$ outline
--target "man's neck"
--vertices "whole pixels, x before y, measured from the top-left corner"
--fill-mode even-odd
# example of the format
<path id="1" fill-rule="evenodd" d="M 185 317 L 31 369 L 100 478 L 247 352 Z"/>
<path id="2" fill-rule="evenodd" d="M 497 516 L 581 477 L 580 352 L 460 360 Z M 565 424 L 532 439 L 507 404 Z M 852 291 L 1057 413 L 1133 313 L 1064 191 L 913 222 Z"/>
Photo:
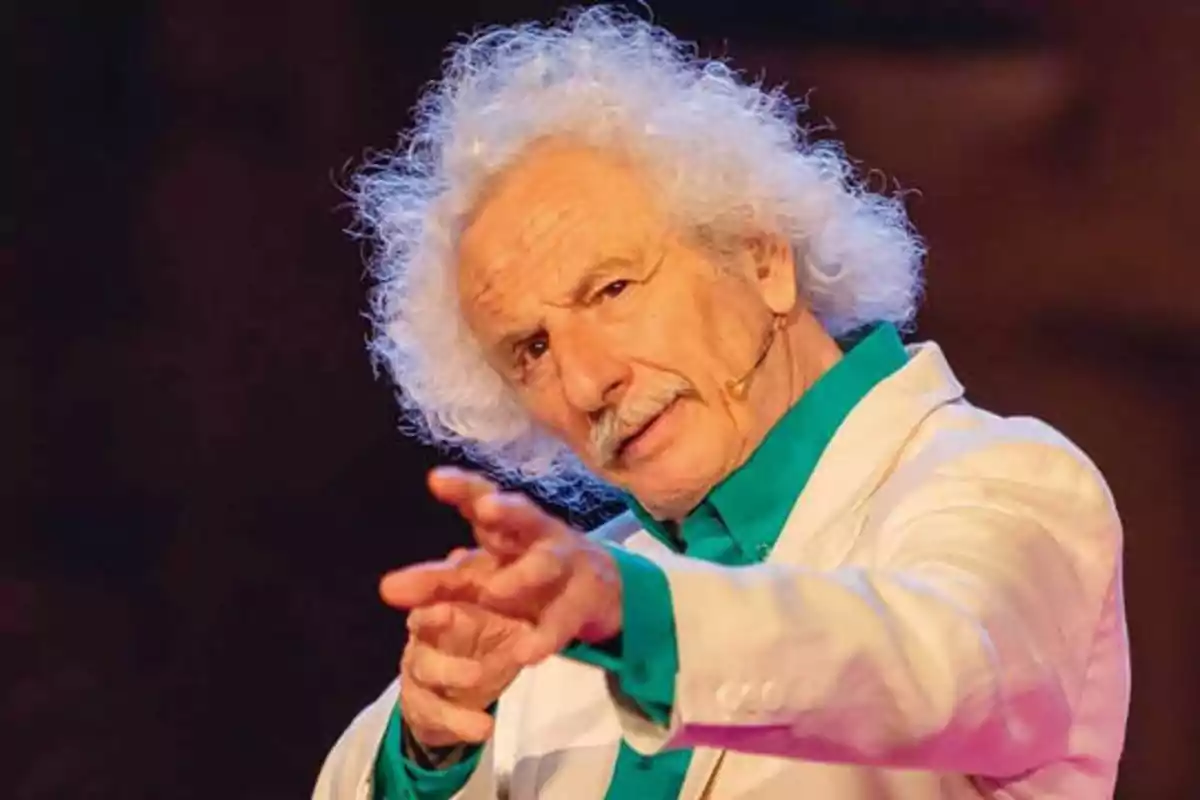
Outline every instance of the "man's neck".
<path id="1" fill-rule="evenodd" d="M 804 312 L 794 316 L 773 343 L 772 351 L 764 361 L 757 393 L 752 392 L 748 399 L 754 419 L 751 435 L 747 438 L 730 474 L 744 465 L 774 427 L 817 381 L 842 359 L 843 352 L 837 343 L 811 314 Z"/>

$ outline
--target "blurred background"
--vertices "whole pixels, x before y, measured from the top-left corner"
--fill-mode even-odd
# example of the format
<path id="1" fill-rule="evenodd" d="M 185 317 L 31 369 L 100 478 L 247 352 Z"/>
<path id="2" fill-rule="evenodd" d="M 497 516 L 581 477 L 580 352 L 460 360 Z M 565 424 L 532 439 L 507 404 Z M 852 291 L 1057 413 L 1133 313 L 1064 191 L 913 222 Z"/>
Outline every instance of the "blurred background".
<path id="1" fill-rule="evenodd" d="M 347 723 L 392 677 L 404 640 L 403 619 L 377 602 L 376 579 L 385 570 L 467 541 L 467 529 L 424 497 L 422 478 L 437 455 L 400 438 L 389 386 L 373 377 L 365 354 L 361 252 L 341 231 L 350 222 L 337 184 L 367 148 L 391 146 L 422 83 L 435 78 L 443 45 L 475 25 L 554 16 L 558 3 L 370 0 L 154 0 L 7 3 L 10 153 L 0 267 L 0 665 L 0 795 L 17 799 L 307 797 L 324 754 Z M 810 117 L 888 184 L 910 189 L 909 208 L 930 246 L 928 299 L 916 338 L 940 341 L 978 405 L 1045 418 L 1083 445 L 1108 476 L 1126 522 L 1126 583 L 1135 689 L 1119 798 L 1196 798 L 1200 779 L 1200 654 L 1196 568 L 1200 560 L 1200 277 L 1196 258 L 1200 189 L 1200 4 L 1189 0 L 821 0 L 710 2 L 675 0 L 654 5 L 659 22 L 810 100 Z"/>

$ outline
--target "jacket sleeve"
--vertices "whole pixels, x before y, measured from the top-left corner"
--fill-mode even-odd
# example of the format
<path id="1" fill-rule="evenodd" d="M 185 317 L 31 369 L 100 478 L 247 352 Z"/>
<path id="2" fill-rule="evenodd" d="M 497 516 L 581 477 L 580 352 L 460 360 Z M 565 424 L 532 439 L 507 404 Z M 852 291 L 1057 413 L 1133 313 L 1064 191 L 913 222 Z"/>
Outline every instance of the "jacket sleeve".
<path id="1" fill-rule="evenodd" d="M 622 611 L 625 622 L 621 635 L 604 647 L 575 641 L 564 650 L 563 655 L 605 669 L 617 683 L 623 695 L 633 701 L 644 716 L 664 725 L 669 719 L 674 696 L 674 680 L 678 670 L 677 647 L 670 591 L 664 574 L 652 561 L 618 547 L 612 547 L 622 586 Z"/>
<path id="2" fill-rule="evenodd" d="M 645 716 L 610 682 L 629 744 L 642 751 L 699 746 L 828 762 L 1009 776 L 1062 756 L 1101 612 L 1119 576 L 1120 526 L 1104 483 L 1083 458 L 1059 447 L 1023 443 L 964 456 L 931 470 L 858 532 L 859 555 L 828 571 L 775 563 L 733 569 L 676 556 L 658 560 L 670 586 L 680 662 L 670 723 L 662 726 Z"/>

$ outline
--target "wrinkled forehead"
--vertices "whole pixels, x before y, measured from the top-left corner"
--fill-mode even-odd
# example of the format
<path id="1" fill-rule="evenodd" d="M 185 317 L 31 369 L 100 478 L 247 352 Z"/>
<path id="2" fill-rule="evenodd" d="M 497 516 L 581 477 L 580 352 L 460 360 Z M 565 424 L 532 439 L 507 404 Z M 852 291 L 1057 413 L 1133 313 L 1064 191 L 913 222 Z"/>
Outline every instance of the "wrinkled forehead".
<path id="1" fill-rule="evenodd" d="M 652 187 L 640 170 L 619 156 L 585 147 L 554 143 L 534 148 L 502 173 L 486 189 L 467 221 L 458 244 L 458 279 L 462 301 L 476 301 L 505 287 L 517 288 L 523 295 L 534 284 L 547 289 L 563 288 L 594 263 L 611 257 L 630 257 L 666 232 L 666 221 Z"/>

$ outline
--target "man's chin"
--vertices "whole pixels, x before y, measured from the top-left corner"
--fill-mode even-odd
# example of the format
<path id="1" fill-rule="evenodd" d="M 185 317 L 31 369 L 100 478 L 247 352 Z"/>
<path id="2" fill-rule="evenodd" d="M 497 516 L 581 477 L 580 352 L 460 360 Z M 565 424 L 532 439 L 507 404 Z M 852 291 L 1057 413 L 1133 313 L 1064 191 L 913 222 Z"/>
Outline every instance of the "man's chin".
<path id="1" fill-rule="evenodd" d="M 709 481 L 704 480 L 696 469 L 696 460 L 687 458 L 686 454 L 667 451 L 622 469 L 612 476 L 617 484 L 636 498 L 645 507 L 653 512 L 666 511 L 670 517 L 681 509 L 685 513 L 699 503 L 710 488 Z"/>

